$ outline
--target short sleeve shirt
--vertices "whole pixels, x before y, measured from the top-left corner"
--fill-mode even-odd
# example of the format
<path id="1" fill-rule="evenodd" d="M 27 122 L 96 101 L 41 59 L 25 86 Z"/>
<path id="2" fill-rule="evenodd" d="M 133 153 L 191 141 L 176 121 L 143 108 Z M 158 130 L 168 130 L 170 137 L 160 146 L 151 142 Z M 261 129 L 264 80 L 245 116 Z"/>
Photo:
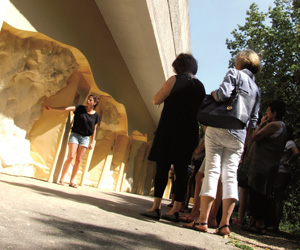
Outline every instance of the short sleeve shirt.
<path id="1" fill-rule="evenodd" d="M 292 173 L 291 167 L 289 166 L 284 165 L 283 162 L 288 161 L 292 154 L 291 148 L 295 147 L 296 145 L 294 141 L 292 140 L 288 140 L 285 146 L 284 152 L 282 156 L 280 161 L 281 163 L 278 170 L 278 173 Z"/>
<path id="2" fill-rule="evenodd" d="M 96 124 L 100 122 L 100 118 L 98 114 L 96 113 L 92 114 L 88 114 L 86 111 L 85 106 L 81 105 L 77 105 L 76 108 L 76 110 L 74 112 L 74 121 L 72 129 L 72 132 L 74 132 L 84 136 L 90 136 L 93 134 L 94 130 Z"/>

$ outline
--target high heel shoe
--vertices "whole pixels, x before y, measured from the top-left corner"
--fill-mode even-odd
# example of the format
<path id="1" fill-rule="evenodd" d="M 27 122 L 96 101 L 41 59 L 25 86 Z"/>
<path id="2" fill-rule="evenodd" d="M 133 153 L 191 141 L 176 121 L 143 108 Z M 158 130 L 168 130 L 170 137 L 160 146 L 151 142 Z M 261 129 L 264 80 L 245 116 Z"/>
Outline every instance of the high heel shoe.
<path id="1" fill-rule="evenodd" d="M 148 211 L 140 213 L 140 215 L 150 218 L 158 220 L 161 218 L 161 211 L 160 209 L 156 209 L 153 211 Z"/>

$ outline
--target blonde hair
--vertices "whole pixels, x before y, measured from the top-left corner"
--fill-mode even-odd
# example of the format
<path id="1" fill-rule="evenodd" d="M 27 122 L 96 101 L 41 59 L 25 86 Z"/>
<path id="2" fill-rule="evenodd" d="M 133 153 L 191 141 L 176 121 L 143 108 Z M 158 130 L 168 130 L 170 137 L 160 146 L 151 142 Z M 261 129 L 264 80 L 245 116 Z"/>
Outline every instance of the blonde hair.
<path id="1" fill-rule="evenodd" d="M 235 59 L 235 63 L 242 69 L 246 68 L 252 72 L 254 74 L 256 74 L 261 71 L 261 65 L 260 58 L 257 53 L 250 49 L 248 49 L 238 53 Z"/>

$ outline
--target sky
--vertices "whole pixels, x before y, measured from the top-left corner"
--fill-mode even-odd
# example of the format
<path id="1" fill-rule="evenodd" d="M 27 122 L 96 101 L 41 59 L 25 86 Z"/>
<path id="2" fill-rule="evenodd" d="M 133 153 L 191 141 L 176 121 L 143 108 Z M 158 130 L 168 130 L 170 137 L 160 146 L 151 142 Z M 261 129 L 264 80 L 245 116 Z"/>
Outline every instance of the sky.
<path id="1" fill-rule="evenodd" d="M 219 87 L 228 69 L 230 54 L 225 43 L 226 38 L 233 39 L 231 32 L 240 25 L 245 25 L 246 12 L 254 1 L 252 0 L 189 0 L 190 29 L 191 35 L 191 50 L 193 55 L 198 61 L 198 72 L 195 76 L 204 84 L 207 94 Z M 258 5 L 260 11 L 267 12 L 269 6 L 273 6 L 273 0 L 256 0 L 256 4 Z"/>

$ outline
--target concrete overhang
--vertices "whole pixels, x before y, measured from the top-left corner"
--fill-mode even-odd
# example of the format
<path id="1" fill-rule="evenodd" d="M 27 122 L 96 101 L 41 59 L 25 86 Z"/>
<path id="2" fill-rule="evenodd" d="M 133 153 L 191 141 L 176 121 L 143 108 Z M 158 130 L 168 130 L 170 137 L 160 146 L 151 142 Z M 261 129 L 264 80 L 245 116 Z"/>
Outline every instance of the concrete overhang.
<path id="1" fill-rule="evenodd" d="M 145 1 L 135 0 L 113 0 L 107 1 L 99 0 L 95 0 L 98 7 L 126 64 L 129 71 L 156 125 L 157 125 L 160 117 L 161 109 L 152 104 L 152 99 L 155 94 L 161 87 L 165 80 L 170 77 L 173 73 L 171 65 L 177 54 L 184 52 L 190 52 L 190 40 L 188 10 L 188 1 L 155 1 L 149 0 Z"/>

